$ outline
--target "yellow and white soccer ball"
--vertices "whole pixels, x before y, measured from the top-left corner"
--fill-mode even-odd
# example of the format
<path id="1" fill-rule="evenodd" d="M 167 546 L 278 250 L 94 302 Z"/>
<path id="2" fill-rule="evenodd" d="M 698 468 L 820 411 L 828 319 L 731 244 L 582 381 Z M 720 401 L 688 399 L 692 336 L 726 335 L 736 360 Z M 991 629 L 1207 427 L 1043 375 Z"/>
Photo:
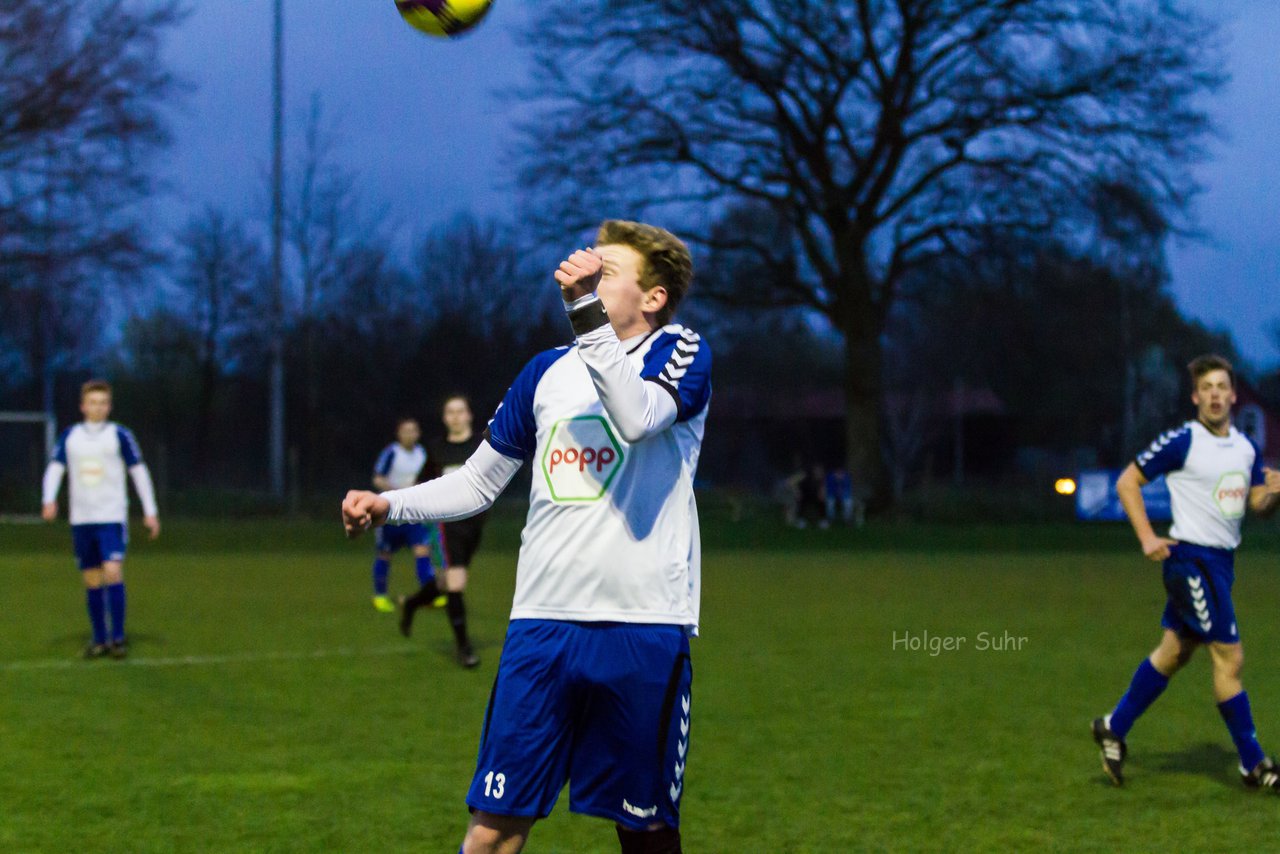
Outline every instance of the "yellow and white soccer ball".
<path id="1" fill-rule="evenodd" d="M 420 31 L 432 36 L 450 38 L 458 36 L 474 27 L 486 16 L 493 4 L 493 0 L 396 0 L 396 5 L 404 20 Z"/>

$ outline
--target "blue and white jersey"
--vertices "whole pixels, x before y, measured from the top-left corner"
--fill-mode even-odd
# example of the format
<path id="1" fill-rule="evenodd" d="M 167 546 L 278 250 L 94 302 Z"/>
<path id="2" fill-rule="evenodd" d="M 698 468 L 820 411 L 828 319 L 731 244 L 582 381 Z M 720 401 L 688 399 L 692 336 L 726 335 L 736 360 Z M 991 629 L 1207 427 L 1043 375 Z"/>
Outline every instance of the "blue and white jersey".
<path id="1" fill-rule="evenodd" d="M 427 455 L 421 444 L 416 444 L 410 449 L 405 449 L 399 442 L 393 442 L 382 451 L 375 462 L 374 474 L 387 478 L 392 489 L 406 488 L 415 484 L 427 461 Z"/>
<path id="2" fill-rule="evenodd" d="M 1247 508 L 1250 488 L 1264 482 L 1261 456 L 1250 440 L 1232 425 L 1227 436 L 1217 436 L 1196 419 L 1163 434 L 1134 460 L 1148 481 L 1164 475 L 1170 492 L 1173 521 L 1169 536 L 1177 541 L 1215 548 L 1234 549 L 1241 543 L 1241 524 Z"/>
<path id="3" fill-rule="evenodd" d="M 56 473 L 56 477 L 46 476 L 44 500 L 48 503 L 55 502 L 62 472 L 56 466 L 64 466 L 68 477 L 69 501 L 69 520 L 72 525 L 115 523 L 126 523 L 128 513 L 126 471 L 133 470 L 146 515 L 156 515 L 156 507 L 137 441 L 128 429 L 111 421 L 98 423 L 81 422 L 65 430 L 58 439 L 50 464 L 50 470 Z"/>
<path id="4" fill-rule="evenodd" d="M 534 464 L 529 509 L 520 551 L 512 618 L 623 622 L 679 625 L 696 634 L 699 613 L 700 561 L 697 512 L 693 487 L 710 395 L 711 351 L 698 335 L 678 324 L 671 324 L 623 343 L 630 366 L 673 397 L 677 408 L 674 424 L 634 443 L 626 441 L 606 411 L 577 345 L 551 350 L 534 357 L 520 373 L 489 424 L 487 441 L 500 454 Z"/>

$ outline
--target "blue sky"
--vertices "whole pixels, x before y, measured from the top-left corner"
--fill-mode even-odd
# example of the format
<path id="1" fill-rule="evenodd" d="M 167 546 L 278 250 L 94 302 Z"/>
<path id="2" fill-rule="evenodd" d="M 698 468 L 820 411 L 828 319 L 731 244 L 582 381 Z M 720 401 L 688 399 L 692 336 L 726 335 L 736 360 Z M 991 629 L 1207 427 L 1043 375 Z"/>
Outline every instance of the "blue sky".
<path id="1" fill-rule="evenodd" d="M 533 0 L 499 0 L 483 25 L 463 39 L 448 41 L 425 38 L 402 23 L 391 0 L 286 0 L 286 130 L 297 143 L 312 93 L 321 94 L 326 115 L 337 124 L 339 158 L 359 176 L 364 200 L 381 207 L 402 234 L 415 233 L 459 210 L 502 215 L 508 206 L 503 159 L 513 105 L 500 96 L 519 84 L 527 71 L 517 36 Z M 1280 350 L 1270 340 L 1266 329 L 1280 320 L 1280 118 L 1273 94 L 1280 90 L 1280 64 L 1274 60 L 1280 40 L 1280 3 L 1275 0 L 1194 0 L 1204 10 L 1223 17 L 1231 82 L 1210 104 L 1224 136 L 1197 174 L 1206 189 L 1196 208 L 1207 240 L 1176 242 L 1170 249 L 1173 292 L 1183 310 L 1213 326 L 1231 330 L 1246 357 L 1260 367 L 1280 363 Z M 168 58 L 177 72 L 197 87 L 174 118 L 175 144 L 163 164 L 176 195 L 165 211 L 184 212 L 209 203 L 249 217 L 262 211 L 270 132 L 270 3 L 265 0 L 195 0 L 191 17 L 169 40 Z"/>

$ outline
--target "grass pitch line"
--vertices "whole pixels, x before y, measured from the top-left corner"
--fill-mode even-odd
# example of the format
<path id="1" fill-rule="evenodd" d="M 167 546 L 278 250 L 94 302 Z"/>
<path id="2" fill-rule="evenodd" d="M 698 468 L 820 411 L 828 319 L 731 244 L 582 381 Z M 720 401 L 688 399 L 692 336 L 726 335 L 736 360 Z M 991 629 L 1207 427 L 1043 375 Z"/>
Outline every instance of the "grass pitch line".
<path id="1" fill-rule="evenodd" d="M 19 661 L 0 664 L 0 672 L 67 669 L 84 667 L 107 668 L 126 666 L 137 667 L 181 667 L 281 661 L 299 661 L 335 658 L 359 658 L 409 654 L 422 651 L 419 647 L 402 645 L 361 649 L 346 647 L 308 651 L 246 653 L 215 655 L 197 655 L 149 658 L 143 657 L 132 657 L 119 661 L 87 661 L 81 658 L 66 658 Z"/>

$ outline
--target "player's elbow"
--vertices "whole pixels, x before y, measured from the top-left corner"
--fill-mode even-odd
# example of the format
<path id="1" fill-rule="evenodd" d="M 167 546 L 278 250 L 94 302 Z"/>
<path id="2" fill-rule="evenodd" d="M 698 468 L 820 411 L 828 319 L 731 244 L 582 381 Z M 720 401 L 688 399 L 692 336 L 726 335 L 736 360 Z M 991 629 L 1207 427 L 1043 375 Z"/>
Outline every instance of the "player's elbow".
<path id="1" fill-rule="evenodd" d="M 635 423 L 633 424 L 616 424 L 620 438 L 629 444 L 633 444 L 642 441 L 652 434 L 645 423 Z"/>
<path id="2" fill-rule="evenodd" d="M 1136 465 L 1132 464 L 1125 469 L 1117 480 L 1116 487 L 1118 493 L 1139 494 L 1143 485 L 1146 481 L 1141 472 Z"/>

